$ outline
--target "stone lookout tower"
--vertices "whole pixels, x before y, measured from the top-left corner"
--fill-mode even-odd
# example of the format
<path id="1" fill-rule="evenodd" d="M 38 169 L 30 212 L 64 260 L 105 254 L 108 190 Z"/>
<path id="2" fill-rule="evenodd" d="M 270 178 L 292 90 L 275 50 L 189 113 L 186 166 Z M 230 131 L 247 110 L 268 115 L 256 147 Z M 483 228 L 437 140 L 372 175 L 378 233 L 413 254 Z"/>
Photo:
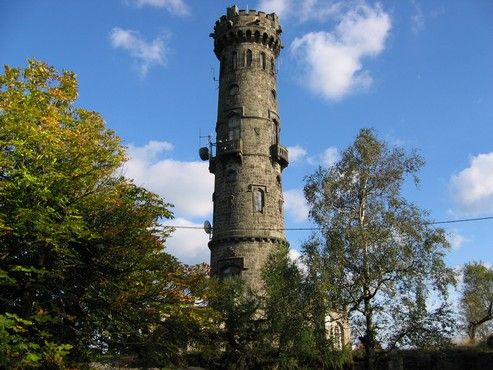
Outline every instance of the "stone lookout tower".
<path id="1" fill-rule="evenodd" d="M 282 47 L 280 37 L 281 29 L 277 15 L 252 10 L 245 11 L 233 6 L 215 23 L 214 32 L 210 35 L 214 40 L 214 51 L 220 63 L 218 110 L 216 129 L 216 143 L 211 145 L 210 152 L 207 147 L 201 149 L 201 159 L 209 160 L 211 173 L 215 174 L 213 229 L 213 235 L 209 243 L 212 274 L 223 278 L 234 275 L 241 275 L 254 290 L 261 289 L 261 269 L 272 250 L 287 243 L 284 235 L 283 200 L 281 173 L 288 164 L 288 152 L 280 143 L 280 121 L 278 111 L 276 84 L 276 59 Z M 212 149 L 215 144 L 215 154 Z"/>

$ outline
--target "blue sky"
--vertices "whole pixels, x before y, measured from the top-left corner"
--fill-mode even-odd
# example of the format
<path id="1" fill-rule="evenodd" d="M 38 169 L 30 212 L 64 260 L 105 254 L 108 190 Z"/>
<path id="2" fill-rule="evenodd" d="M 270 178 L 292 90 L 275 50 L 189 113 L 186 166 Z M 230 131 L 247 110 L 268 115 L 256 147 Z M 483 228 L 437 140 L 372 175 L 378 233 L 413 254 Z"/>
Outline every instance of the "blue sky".
<path id="1" fill-rule="evenodd" d="M 315 171 L 318 165 L 329 165 L 350 144 L 361 127 L 373 127 L 383 139 L 390 143 L 418 149 L 426 160 L 419 188 L 407 185 L 404 192 L 408 198 L 429 211 L 432 219 L 438 221 L 493 215 L 493 1 L 412 0 L 406 1 L 255 0 L 238 2 L 238 7 L 276 11 L 281 17 L 284 47 L 278 62 L 278 93 L 281 118 L 281 142 L 290 149 L 291 164 L 283 174 L 287 228 L 310 227 L 302 195 L 303 177 Z M 28 58 L 40 59 L 60 69 L 73 70 L 78 75 L 80 91 L 78 105 L 101 113 L 109 126 L 121 136 L 128 147 L 130 160 L 122 171 L 175 205 L 173 225 L 201 226 L 205 219 L 211 219 L 213 176 L 208 173 L 206 164 L 198 160 L 197 149 L 207 141 L 198 137 L 213 132 L 216 119 L 218 62 L 212 51 L 212 40 L 209 36 L 215 22 L 232 3 L 218 0 L 95 0 L 75 1 L 53 0 L 0 0 L 0 63 L 24 67 Z M 444 225 L 454 248 L 447 258 L 450 265 L 456 267 L 474 259 L 493 264 L 492 220 Z M 179 229 L 169 241 L 169 250 L 186 263 L 208 261 L 207 235 L 201 230 Z M 308 236 L 308 232 L 287 232 L 288 239 L 295 250 Z"/>

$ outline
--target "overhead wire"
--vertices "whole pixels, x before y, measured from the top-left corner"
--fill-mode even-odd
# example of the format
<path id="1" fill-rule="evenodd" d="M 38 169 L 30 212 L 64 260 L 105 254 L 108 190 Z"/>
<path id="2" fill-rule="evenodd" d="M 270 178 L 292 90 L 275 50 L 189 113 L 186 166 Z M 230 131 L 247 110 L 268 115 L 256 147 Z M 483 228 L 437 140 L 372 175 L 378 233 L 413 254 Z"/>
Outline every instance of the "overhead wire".
<path id="1" fill-rule="evenodd" d="M 490 220 L 493 219 L 493 216 L 489 216 L 485 217 L 469 218 L 463 219 L 451 220 L 439 221 L 429 222 L 429 224 L 445 224 L 452 223 L 469 222 L 486 220 Z"/>
<path id="2" fill-rule="evenodd" d="M 231 231 L 248 231 L 252 230 L 269 231 L 318 231 L 323 229 L 319 227 L 300 227 L 298 228 L 236 228 Z M 453 220 L 449 220 L 435 221 L 426 222 L 424 223 L 430 225 L 447 224 L 455 223 L 472 222 L 488 220 L 493 220 L 493 216 L 485 216 L 487 217 L 466 218 Z M 178 229 L 203 229 L 203 226 L 191 226 L 169 225 L 163 225 L 164 227 Z"/>

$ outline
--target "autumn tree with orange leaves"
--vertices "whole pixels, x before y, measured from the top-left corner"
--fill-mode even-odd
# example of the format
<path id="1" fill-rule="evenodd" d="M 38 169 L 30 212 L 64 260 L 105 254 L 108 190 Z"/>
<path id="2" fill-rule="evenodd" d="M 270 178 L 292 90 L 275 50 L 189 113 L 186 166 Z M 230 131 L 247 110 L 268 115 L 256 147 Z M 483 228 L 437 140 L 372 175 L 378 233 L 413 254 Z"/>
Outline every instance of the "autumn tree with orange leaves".
<path id="1" fill-rule="evenodd" d="M 207 282 L 205 267 L 186 267 L 164 251 L 164 242 L 170 231 L 160 226 L 160 219 L 171 218 L 170 205 L 156 195 L 115 174 L 125 159 L 125 151 L 118 136 L 106 128 L 102 117 L 98 113 L 73 106 L 77 96 L 77 81 L 74 73 L 67 71 L 60 73 L 44 63 L 30 60 L 26 69 L 6 67 L 0 78 L 0 328 L 0 367 L 39 366 L 63 368 L 68 363 L 88 362 L 102 355 L 128 356 L 141 366 L 160 364 L 179 364 L 181 351 L 195 341 L 199 341 L 198 333 L 211 322 L 210 311 L 195 304 L 205 294 Z"/>

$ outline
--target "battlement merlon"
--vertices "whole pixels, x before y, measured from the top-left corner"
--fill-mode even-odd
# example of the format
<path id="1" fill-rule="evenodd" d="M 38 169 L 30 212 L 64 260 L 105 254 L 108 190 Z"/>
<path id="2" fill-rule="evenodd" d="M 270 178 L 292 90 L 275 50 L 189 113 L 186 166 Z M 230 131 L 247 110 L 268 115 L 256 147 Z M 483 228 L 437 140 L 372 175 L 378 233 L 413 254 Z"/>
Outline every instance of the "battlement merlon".
<path id="1" fill-rule="evenodd" d="M 209 35 L 214 38 L 214 51 L 219 60 L 221 58 L 221 54 L 224 47 L 230 44 L 246 42 L 255 42 L 263 44 L 274 52 L 275 57 L 277 57 L 282 47 L 280 36 L 282 32 L 278 16 L 274 13 L 267 14 L 265 12 L 253 10 L 238 10 L 238 6 L 233 6 L 227 9 L 227 15 L 224 15 L 215 23 L 214 32 Z"/>

